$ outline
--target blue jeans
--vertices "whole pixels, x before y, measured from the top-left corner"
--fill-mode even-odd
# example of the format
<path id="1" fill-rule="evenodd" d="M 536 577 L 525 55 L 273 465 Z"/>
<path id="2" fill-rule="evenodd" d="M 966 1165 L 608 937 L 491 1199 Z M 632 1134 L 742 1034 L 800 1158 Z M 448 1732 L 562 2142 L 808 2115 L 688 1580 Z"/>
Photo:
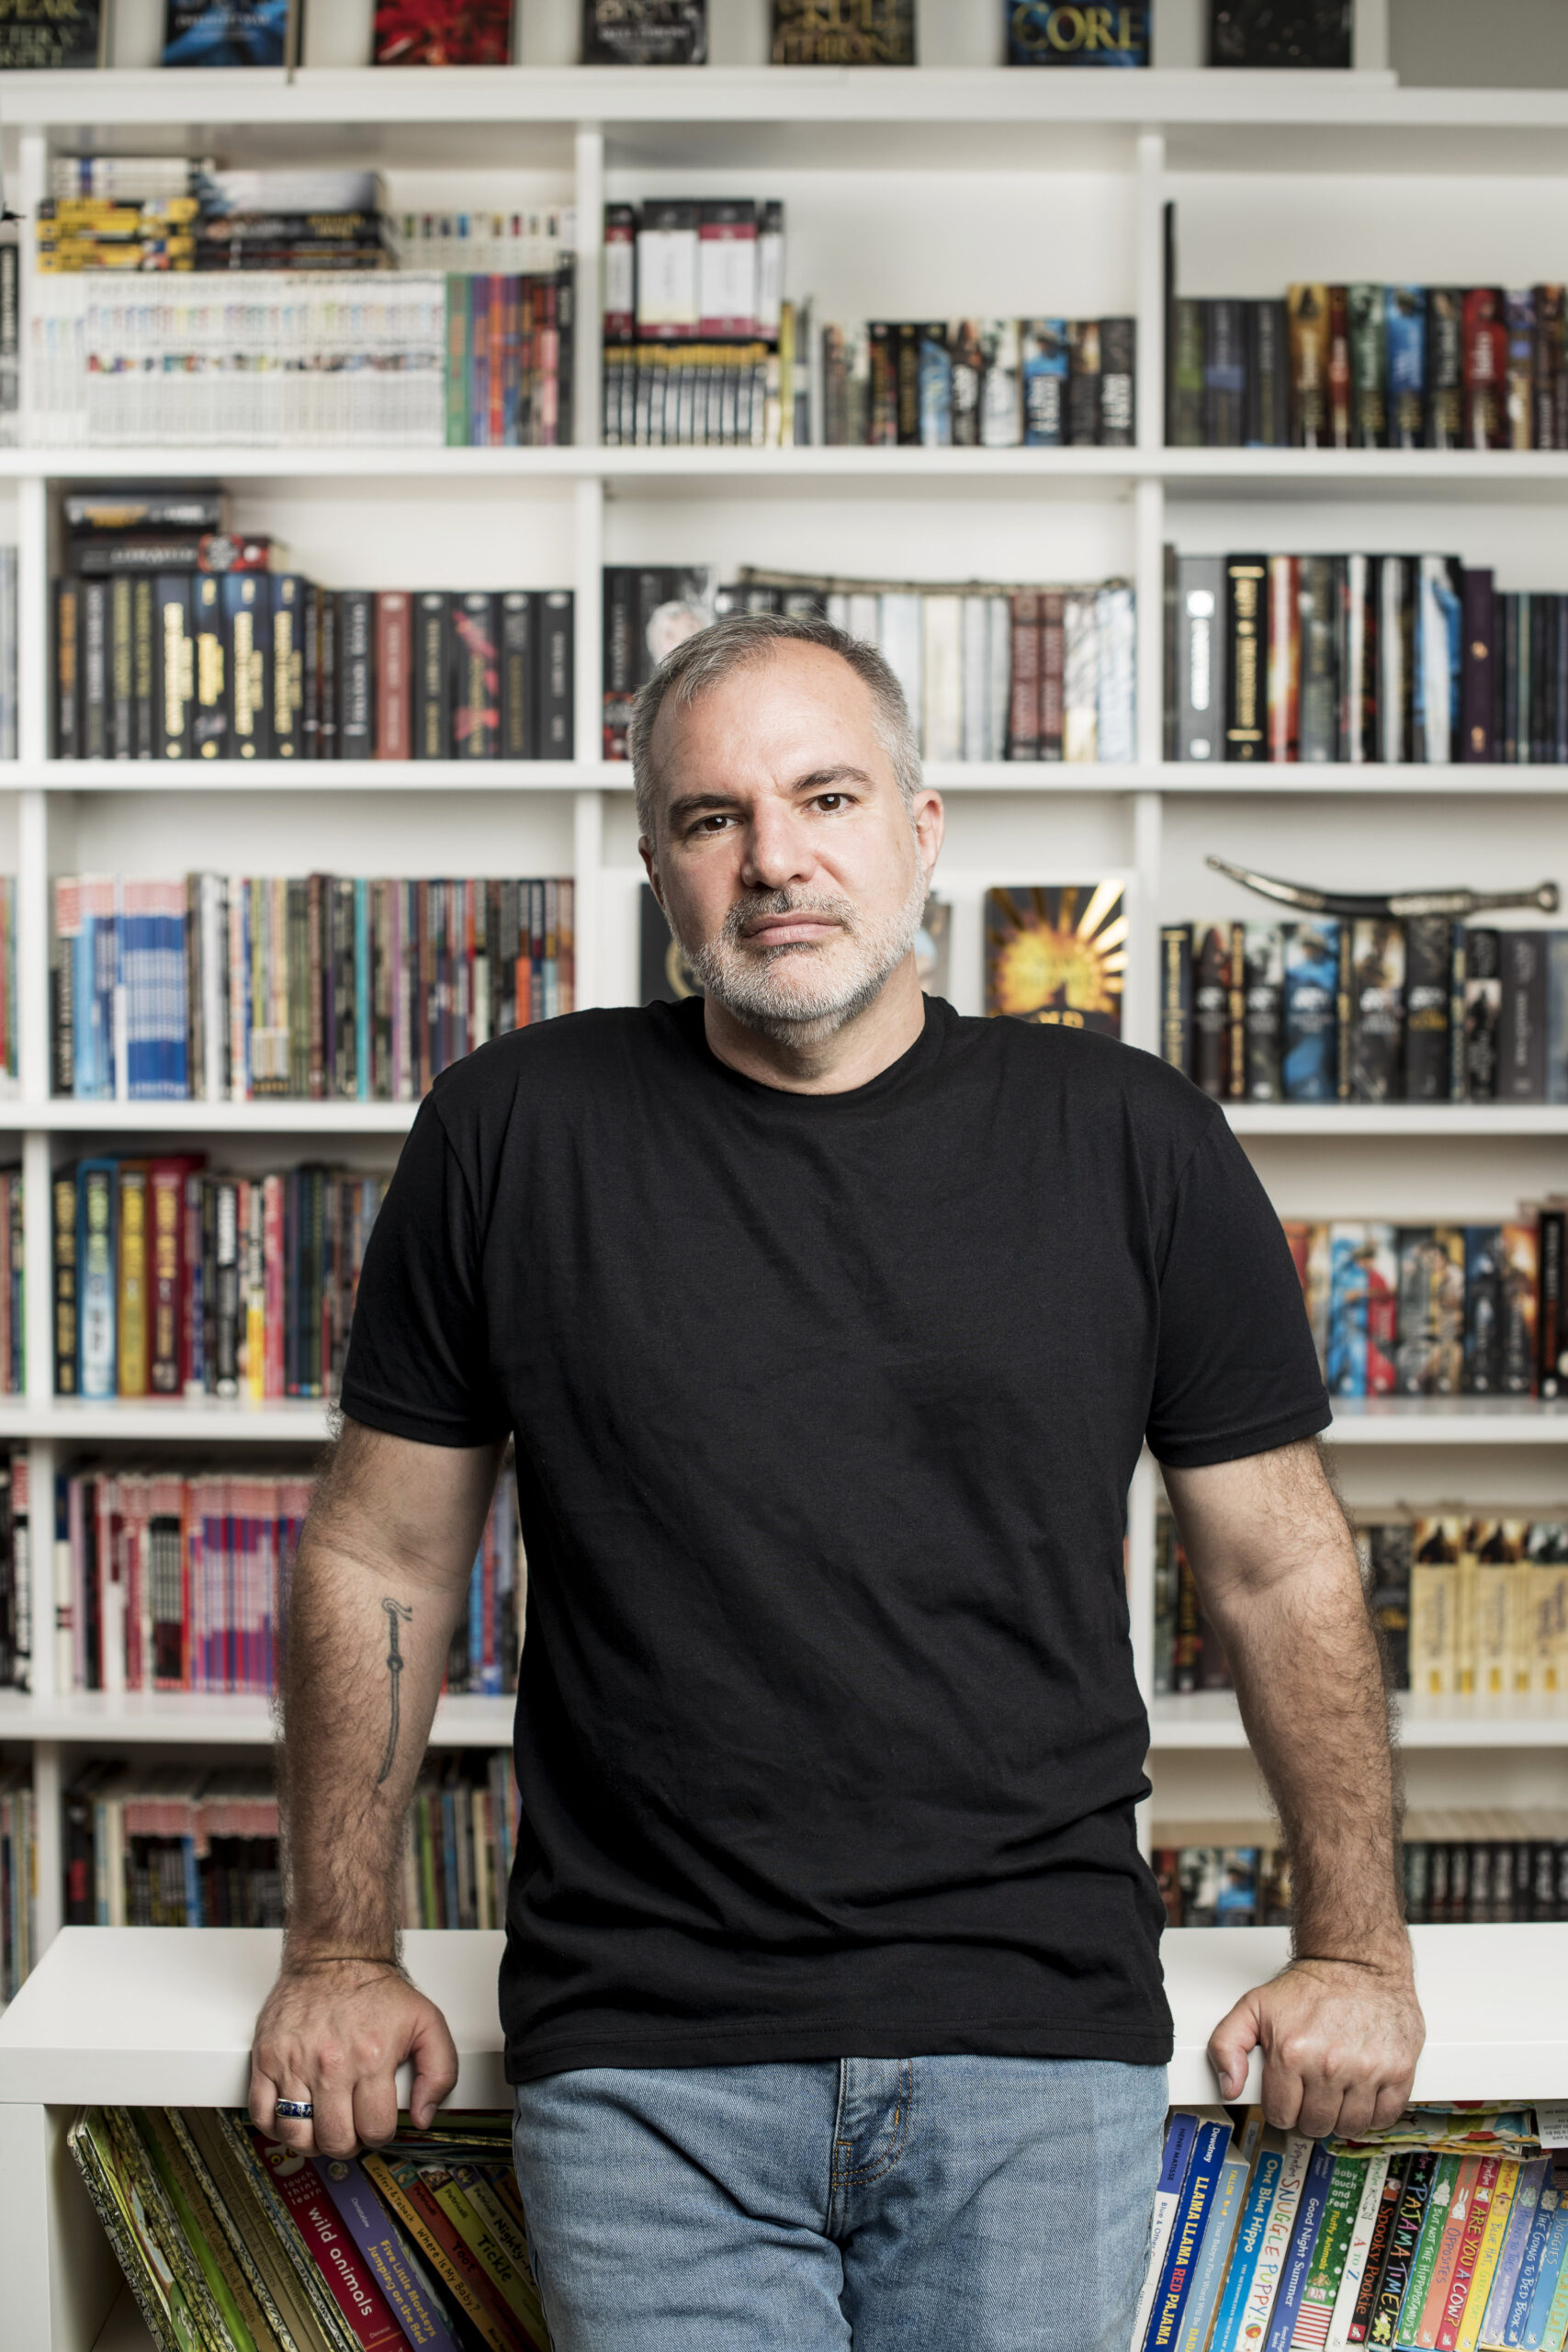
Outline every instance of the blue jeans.
<path id="1" fill-rule="evenodd" d="M 1127 2352 L 1147 2250 L 1168 2096 L 1164 2068 L 1094 2061 L 947 2056 L 676 2069 L 593 2069 L 557 2074 L 517 2089 L 513 2144 L 538 2289 L 557 2352 Z"/>

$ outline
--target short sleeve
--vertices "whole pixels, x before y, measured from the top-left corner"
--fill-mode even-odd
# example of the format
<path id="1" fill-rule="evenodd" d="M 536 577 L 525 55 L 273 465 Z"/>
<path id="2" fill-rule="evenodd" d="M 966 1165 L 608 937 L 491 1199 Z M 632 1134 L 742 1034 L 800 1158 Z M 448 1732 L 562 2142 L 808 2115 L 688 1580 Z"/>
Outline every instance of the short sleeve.
<path id="1" fill-rule="evenodd" d="M 469 1189 L 434 1100 L 428 1097 L 417 1114 L 367 1246 L 357 1291 L 340 1402 L 344 1415 L 378 1430 L 431 1445 L 468 1446 L 491 1442 L 509 1432 L 505 1408 L 490 1374 L 487 1324 L 480 1278 L 480 1246 Z"/>
<path id="2" fill-rule="evenodd" d="M 1176 1468 L 1199 1467 L 1258 1453 L 1318 1433 L 1332 1418 L 1290 1248 L 1275 1210 L 1224 1118 L 1216 1114 L 1181 1175 L 1162 1239 L 1159 1342 L 1146 1435 L 1156 1458 Z"/>

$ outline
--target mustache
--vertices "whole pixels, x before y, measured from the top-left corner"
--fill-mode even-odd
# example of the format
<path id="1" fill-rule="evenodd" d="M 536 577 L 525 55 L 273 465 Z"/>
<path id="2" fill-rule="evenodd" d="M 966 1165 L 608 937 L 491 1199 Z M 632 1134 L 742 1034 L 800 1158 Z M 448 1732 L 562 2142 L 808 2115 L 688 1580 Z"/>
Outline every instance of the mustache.
<path id="1" fill-rule="evenodd" d="M 819 914 L 838 922 L 848 934 L 856 935 L 859 927 L 853 902 L 842 897 L 784 889 L 750 893 L 732 907 L 727 915 L 719 936 L 723 944 L 733 947 L 743 944 L 748 927 L 761 918 L 801 913 Z"/>

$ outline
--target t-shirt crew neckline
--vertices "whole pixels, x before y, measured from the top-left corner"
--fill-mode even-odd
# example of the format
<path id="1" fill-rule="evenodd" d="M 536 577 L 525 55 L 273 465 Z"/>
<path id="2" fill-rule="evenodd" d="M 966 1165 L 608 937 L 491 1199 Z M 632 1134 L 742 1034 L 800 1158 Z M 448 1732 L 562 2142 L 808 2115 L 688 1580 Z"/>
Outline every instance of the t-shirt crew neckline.
<path id="1" fill-rule="evenodd" d="M 709 1074 L 738 1092 L 784 1115 L 794 1114 L 817 1118 L 846 1114 L 882 1102 L 937 1064 L 957 1015 L 945 1001 L 927 995 L 922 1031 L 900 1057 L 859 1087 L 819 1094 L 775 1086 L 738 1070 L 715 1053 L 706 1037 L 705 1000 L 694 996 L 670 1007 L 678 1036 Z"/>

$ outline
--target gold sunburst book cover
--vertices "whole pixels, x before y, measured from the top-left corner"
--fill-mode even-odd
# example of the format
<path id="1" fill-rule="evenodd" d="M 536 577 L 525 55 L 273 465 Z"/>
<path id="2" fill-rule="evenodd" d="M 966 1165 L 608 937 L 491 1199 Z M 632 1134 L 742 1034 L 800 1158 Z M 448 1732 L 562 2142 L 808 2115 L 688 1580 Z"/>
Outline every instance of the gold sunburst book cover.
<path id="1" fill-rule="evenodd" d="M 1128 932 L 1122 881 L 1110 879 L 1086 883 L 991 889 L 986 896 L 986 1011 L 1037 1023 L 1094 1030 L 1119 1038 Z"/>

